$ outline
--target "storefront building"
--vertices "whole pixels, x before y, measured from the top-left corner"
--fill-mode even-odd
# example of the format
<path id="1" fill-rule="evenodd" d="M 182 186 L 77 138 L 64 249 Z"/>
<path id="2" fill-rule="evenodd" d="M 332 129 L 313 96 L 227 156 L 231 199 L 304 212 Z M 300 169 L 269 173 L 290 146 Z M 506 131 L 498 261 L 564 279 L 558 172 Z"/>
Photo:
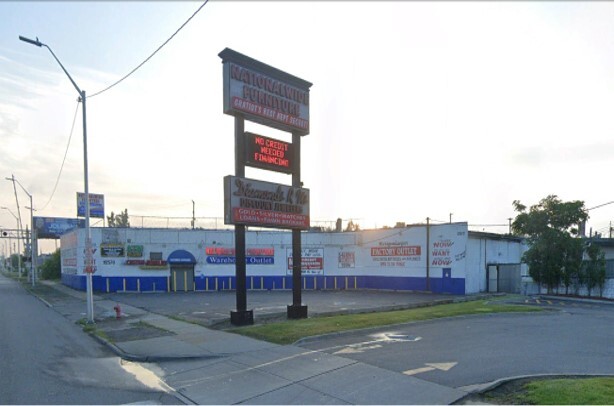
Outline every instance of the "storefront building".
<path id="1" fill-rule="evenodd" d="M 470 232 L 465 222 L 349 232 L 303 232 L 302 256 L 302 289 L 374 289 L 447 293 L 459 295 L 501 290 L 502 286 L 515 289 L 516 282 L 494 284 L 506 271 L 517 283 L 519 290 L 521 273 L 520 258 L 525 249 L 521 239 L 502 235 Z M 91 228 L 96 272 L 93 276 L 93 290 L 99 292 L 134 291 L 146 292 L 157 291 L 171 292 L 235 290 L 235 251 L 234 230 L 153 229 L 137 228 Z M 246 239 L 247 290 L 292 289 L 292 235 L 286 231 L 248 231 Z M 77 289 L 85 290 L 84 258 L 85 234 L 83 229 L 77 229 L 61 236 L 62 283 Z"/>

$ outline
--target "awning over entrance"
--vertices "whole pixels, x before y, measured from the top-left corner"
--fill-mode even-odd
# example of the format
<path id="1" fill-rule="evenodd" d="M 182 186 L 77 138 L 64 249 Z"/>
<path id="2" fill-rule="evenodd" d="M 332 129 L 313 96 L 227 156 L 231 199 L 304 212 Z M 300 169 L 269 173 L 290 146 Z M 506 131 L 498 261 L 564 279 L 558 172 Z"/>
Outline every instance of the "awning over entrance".
<path id="1" fill-rule="evenodd" d="M 196 264 L 196 260 L 194 256 L 189 252 L 185 250 L 176 250 L 168 256 L 167 262 L 171 265 L 187 265 Z"/>

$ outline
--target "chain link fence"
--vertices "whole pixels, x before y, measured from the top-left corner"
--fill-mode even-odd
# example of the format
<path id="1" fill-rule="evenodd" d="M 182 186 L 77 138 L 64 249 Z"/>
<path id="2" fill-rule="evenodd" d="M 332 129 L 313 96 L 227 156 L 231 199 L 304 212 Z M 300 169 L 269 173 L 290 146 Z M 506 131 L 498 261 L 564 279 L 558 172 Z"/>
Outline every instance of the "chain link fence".
<path id="1" fill-rule="evenodd" d="M 153 216 L 148 216 L 130 215 L 129 219 L 130 227 L 137 228 L 157 228 L 180 229 L 193 229 L 222 230 L 233 229 L 233 226 L 224 224 L 224 219 L 221 217 L 175 217 Z M 311 228 L 323 231 L 334 231 L 335 227 L 335 221 L 317 220 L 311 222 Z"/>

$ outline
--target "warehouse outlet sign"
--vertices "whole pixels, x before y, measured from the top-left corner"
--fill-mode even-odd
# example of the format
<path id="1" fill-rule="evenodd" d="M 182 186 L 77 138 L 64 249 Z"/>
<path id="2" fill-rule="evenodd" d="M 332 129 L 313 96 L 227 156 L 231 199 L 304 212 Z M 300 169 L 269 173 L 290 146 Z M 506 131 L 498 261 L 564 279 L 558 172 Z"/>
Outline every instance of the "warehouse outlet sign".
<path id="1" fill-rule="evenodd" d="M 226 176 L 224 180 L 225 212 L 225 224 L 238 224 L 287 229 L 308 229 L 310 224 L 309 211 L 309 189 L 295 187 L 279 184 L 231 176 Z"/>
<path id="2" fill-rule="evenodd" d="M 218 55 L 223 59 L 224 92 L 224 113 L 231 115 L 240 115 L 250 120 L 285 131 L 293 132 L 305 135 L 309 133 L 309 88 L 313 84 L 227 48 Z"/>

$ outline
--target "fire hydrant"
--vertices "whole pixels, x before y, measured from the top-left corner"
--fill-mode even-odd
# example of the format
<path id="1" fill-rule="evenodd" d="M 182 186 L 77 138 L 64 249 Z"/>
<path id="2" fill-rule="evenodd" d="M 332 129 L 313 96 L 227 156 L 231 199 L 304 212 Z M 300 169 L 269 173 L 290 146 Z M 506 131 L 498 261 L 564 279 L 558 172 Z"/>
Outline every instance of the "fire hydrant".
<path id="1" fill-rule="evenodd" d="M 113 308 L 115 310 L 116 314 L 116 318 L 119 319 L 121 318 L 121 308 L 118 302 Z"/>

